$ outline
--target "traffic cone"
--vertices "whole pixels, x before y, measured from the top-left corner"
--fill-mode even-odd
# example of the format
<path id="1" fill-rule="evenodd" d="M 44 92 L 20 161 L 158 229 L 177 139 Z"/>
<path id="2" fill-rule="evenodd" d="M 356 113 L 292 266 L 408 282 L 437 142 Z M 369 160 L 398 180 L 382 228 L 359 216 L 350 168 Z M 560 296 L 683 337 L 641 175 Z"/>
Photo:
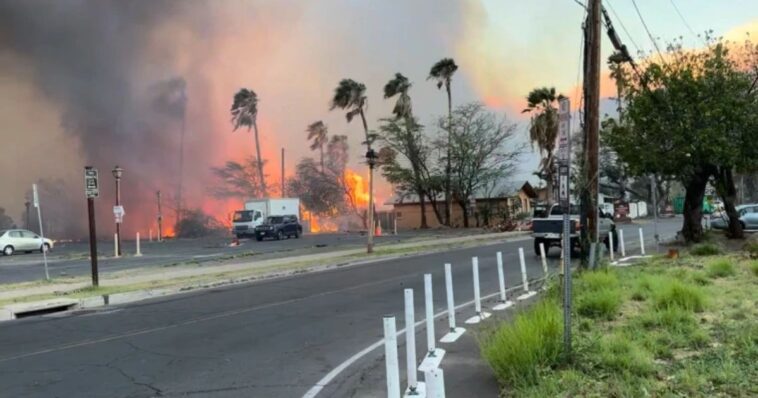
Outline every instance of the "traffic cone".
<path id="1" fill-rule="evenodd" d="M 382 233 L 381 224 L 380 222 L 377 222 L 377 225 L 375 229 L 375 236 L 381 236 Z"/>
<path id="2" fill-rule="evenodd" d="M 229 245 L 232 247 L 241 245 L 240 244 L 239 238 L 235 237 L 234 237 L 231 244 Z"/>

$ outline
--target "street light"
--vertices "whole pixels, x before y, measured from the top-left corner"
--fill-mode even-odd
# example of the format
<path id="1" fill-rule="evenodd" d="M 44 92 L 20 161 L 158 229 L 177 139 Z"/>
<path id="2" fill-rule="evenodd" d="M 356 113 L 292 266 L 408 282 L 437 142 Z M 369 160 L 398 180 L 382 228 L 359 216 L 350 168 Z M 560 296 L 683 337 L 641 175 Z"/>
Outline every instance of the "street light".
<path id="1" fill-rule="evenodd" d="M 375 223 L 374 216 L 374 203 L 373 180 L 373 173 L 378 158 L 377 154 L 370 146 L 370 141 L 366 155 L 365 154 L 369 168 L 369 198 L 368 221 L 368 231 L 367 253 L 373 253 L 373 243 Z"/>
<path id="2" fill-rule="evenodd" d="M 120 180 L 123 174 L 123 169 L 117 165 L 116 165 L 112 171 L 112 173 L 116 181 L 116 206 L 120 206 Z M 122 256 L 122 250 L 120 229 L 120 225 L 121 221 L 117 215 L 116 220 L 116 232 L 117 238 L 118 256 Z"/>

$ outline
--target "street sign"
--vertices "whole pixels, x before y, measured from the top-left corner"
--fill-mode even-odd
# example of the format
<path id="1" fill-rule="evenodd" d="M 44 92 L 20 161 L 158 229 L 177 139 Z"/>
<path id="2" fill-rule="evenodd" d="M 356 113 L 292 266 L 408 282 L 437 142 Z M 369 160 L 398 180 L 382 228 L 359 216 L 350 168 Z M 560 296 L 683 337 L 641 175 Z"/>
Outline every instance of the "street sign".
<path id="1" fill-rule="evenodd" d="M 85 183 L 85 193 L 87 198 L 95 198 L 99 196 L 98 171 L 91 166 L 87 166 L 84 173 Z"/>
<path id="2" fill-rule="evenodd" d="M 569 204 L 570 197 L 569 188 L 569 175 L 568 166 L 562 164 L 559 168 L 559 197 L 560 203 L 564 208 L 568 208 Z"/>
<path id="3" fill-rule="evenodd" d="M 39 198 L 38 194 L 37 185 L 35 184 L 33 184 L 33 205 L 35 208 L 39 208 Z"/>
<path id="4" fill-rule="evenodd" d="M 559 102 L 559 162 L 568 164 L 570 155 L 570 109 L 569 100 L 566 98 L 562 98 Z"/>
<path id="5" fill-rule="evenodd" d="M 123 206 L 119 205 L 113 207 L 113 212 L 115 217 L 116 223 L 122 223 L 125 212 Z"/>

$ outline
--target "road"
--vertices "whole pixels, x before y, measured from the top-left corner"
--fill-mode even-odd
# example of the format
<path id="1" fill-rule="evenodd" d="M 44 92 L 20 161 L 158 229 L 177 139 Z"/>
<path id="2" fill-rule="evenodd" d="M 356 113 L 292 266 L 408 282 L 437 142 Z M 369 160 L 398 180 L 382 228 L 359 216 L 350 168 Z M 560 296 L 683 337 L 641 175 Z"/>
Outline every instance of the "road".
<path id="1" fill-rule="evenodd" d="M 56 315 L 18 320 L 0 325 L 0 395 L 10 397 L 140 397 L 167 396 L 262 397 L 300 397 L 325 375 L 348 358 L 382 338 L 382 315 L 395 314 L 398 318 L 398 328 L 402 328 L 403 288 L 413 288 L 416 293 L 417 320 L 423 319 L 423 273 L 433 274 L 435 308 L 440 311 L 445 305 L 443 263 L 452 262 L 456 303 L 472 300 L 471 256 L 479 256 L 482 294 L 490 294 L 497 290 L 495 251 L 503 251 L 507 284 L 513 287 L 520 279 L 518 268 L 518 247 L 525 247 L 528 275 L 535 279 L 543 274 L 538 259 L 530 251 L 531 241 L 522 238 L 516 241 L 384 261 L 370 264 L 222 288 L 205 290 L 132 304 L 62 316 Z M 320 391 L 320 397 L 350 396 L 360 389 L 365 370 L 375 366 L 382 356 L 381 348 L 361 357 Z M 636 245 L 631 242 L 638 226 L 627 226 L 627 251 L 634 252 Z M 660 229 L 663 236 L 673 235 L 679 224 L 668 220 Z M 653 248 L 651 226 L 646 224 L 648 251 Z M 471 307 L 460 310 L 459 323 L 472 314 Z M 556 268 L 558 250 L 554 249 L 550 260 L 551 270 Z M 424 341 L 421 328 L 417 340 L 420 348 Z M 440 318 L 437 331 L 444 330 Z"/>
<path id="2" fill-rule="evenodd" d="M 142 257 L 133 257 L 137 247 L 134 241 L 124 241 L 122 252 L 127 254 L 120 258 L 113 258 L 113 241 L 98 241 L 99 267 L 101 274 L 143 267 L 157 267 L 184 262 L 203 262 L 218 261 L 235 256 L 255 254 L 255 259 L 266 259 L 282 257 L 298 254 L 311 254 L 362 247 L 365 243 L 366 237 L 359 234 L 337 233 L 305 235 L 298 239 L 286 239 L 281 241 L 269 240 L 258 242 L 244 238 L 239 246 L 230 247 L 231 238 L 186 239 L 161 242 L 141 242 Z M 59 245 L 50 255 L 48 261 L 51 277 L 66 277 L 90 274 L 89 249 L 87 243 L 67 243 Z M 18 254 L 10 257 L 0 256 L 0 283 L 16 283 L 44 279 L 44 266 L 41 252 L 40 253 Z M 394 235 L 386 235 L 375 238 L 378 246 L 395 243 L 411 238 L 418 238 L 427 235 L 455 236 L 461 233 L 457 231 L 430 231 L 426 232 L 410 231 Z"/>

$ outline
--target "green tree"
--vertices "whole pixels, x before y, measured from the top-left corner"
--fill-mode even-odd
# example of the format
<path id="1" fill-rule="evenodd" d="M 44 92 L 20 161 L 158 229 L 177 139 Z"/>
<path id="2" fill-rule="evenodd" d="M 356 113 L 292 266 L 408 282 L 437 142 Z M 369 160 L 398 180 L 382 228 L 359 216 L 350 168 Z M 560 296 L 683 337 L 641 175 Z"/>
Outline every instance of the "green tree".
<path id="1" fill-rule="evenodd" d="M 323 174 L 325 170 L 324 161 L 324 147 L 328 140 L 328 131 L 327 127 L 323 122 L 319 120 L 319 121 L 312 123 L 308 126 L 306 130 L 308 133 L 308 140 L 312 140 L 310 148 L 312 150 L 318 149 L 320 152 L 320 161 L 321 171 Z"/>
<path id="2" fill-rule="evenodd" d="M 458 67 L 453 58 L 444 58 L 432 66 L 427 80 L 435 80 L 439 90 L 444 86 L 446 91 L 448 103 L 448 118 L 445 130 L 448 132 L 447 137 L 446 157 L 445 180 L 445 201 L 446 205 L 445 220 L 446 225 L 450 225 L 452 208 L 451 181 L 451 134 L 453 119 L 451 88 L 452 78 Z"/>
<path id="3" fill-rule="evenodd" d="M 651 59 L 646 62 L 636 71 L 627 66 L 616 78 L 622 80 L 626 109 L 620 120 L 608 119 L 603 124 L 609 143 L 635 175 L 657 174 L 676 177 L 685 187 L 684 217 L 682 234 L 687 241 L 698 241 L 702 239 L 701 212 L 705 189 L 711 176 L 716 178 L 715 186 L 721 195 L 730 218 L 729 234 L 733 237 L 743 236 L 734 204 L 734 183 L 732 174 L 735 169 L 754 169 L 758 164 L 758 153 L 754 143 L 758 137 L 757 105 L 755 94 L 750 91 L 752 80 L 747 72 L 740 69 L 723 42 L 711 42 L 707 49 L 700 51 L 685 51 L 678 45 L 671 45 L 667 64 L 660 64 Z"/>
<path id="4" fill-rule="evenodd" d="M 377 135 L 369 132 L 368 125 L 365 116 L 365 109 L 367 104 L 366 89 L 365 85 L 351 79 L 343 79 L 339 83 L 334 93 L 331 103 L 330 110 L 339 109 L 347 111 L 345 116 L 349 124 L 355 116 L 360 116 L 363 126 L 365 137 L 364 143 L 367 147 L 367 153 L 366 155 L 369 166 L 369 188 L 368 221 L 366 227 L 368 230 L 368 237 L 367 252 L 373 252 L 373 232 L 374 222 L 373 173 L 375 164 L 376 156 L 372 148 L 372 144 Z"/>
<path id="5" fill-rule="evenodd" d="M 242 88 L 233 96 L 233 103 L 230 110 L 235 131 L 242 126 L 247 126 L 249 131 L 252 128 L 254 132 L 254 139 L 256 155 L 258 177 L 260 184 L 263 198 L 267 196 L 266 184 L 264 174 L 264 161 L 261 156 L 261 150 L 259 140 L 259 134 L 257 124 L 257 120 L 258 108 L 257 110 L 258 99 L 257 94 L 251 89 Z"/>
<path id="6" fill-rule="evenodd" d="M 557 101 L 562 98 L 562 95 L 556 95 L 555 88 L 542 87 L 534 89 L 527 95 L 527 107 L 521 113 L 532 113 L 529 128 L 529 137 L 533 147 L 536 143 L 540 153 L 543 157 L 540 163 L 539 168 L 538 175 L 546 181 L 548 194 L 548 201 L 550 204 L 553 200 L 553 185 L 555 170 L 555 163 L 554 154 L 555 146 L 558 135 L 558 116 Z"/>
<path id="7" fill-rule="evenodd" d="M 13 227 L 15 225 L 12 219 L 9 215 L 6 214 L 6 212 L 5 208 L 1 207 L 0 208 L 0 230 L 8 229 Z"/>

